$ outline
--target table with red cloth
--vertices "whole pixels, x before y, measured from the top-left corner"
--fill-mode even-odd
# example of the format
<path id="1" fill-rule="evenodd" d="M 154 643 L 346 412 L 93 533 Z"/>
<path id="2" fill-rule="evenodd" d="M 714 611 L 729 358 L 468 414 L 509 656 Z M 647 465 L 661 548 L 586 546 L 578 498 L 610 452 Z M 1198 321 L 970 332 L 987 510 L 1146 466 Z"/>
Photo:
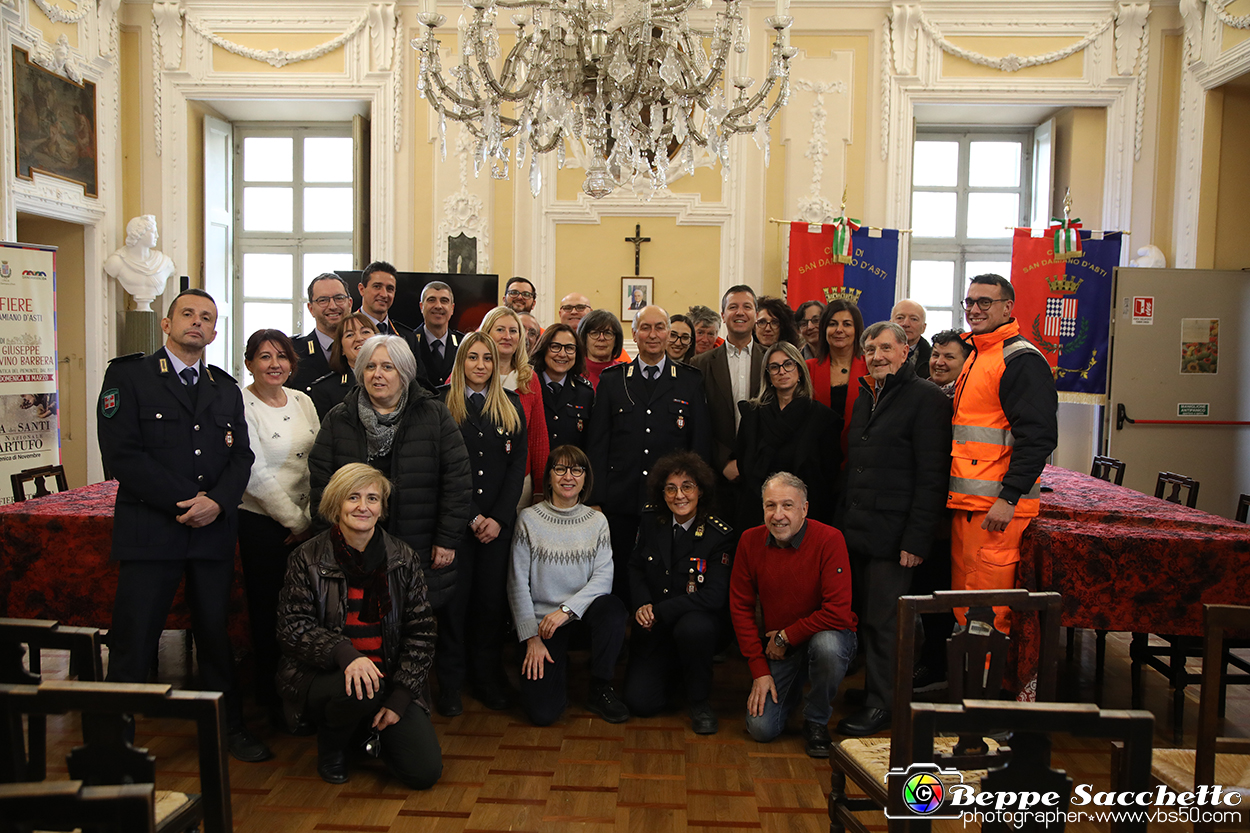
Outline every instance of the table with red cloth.
<path id="1" fill-rule="evenodd" d="M 1047 465 L 1042 476 L 1041 512 L 1023 534 L 1016 585 L 1035 591 L 1054 591 L 1062 594 L 1062 625 L 1130 632 L 1201 636 L 1203 604 L 1245 604 L 1250 601 L 1250 526 L 1166 501 L 1081 473 Z M 1012 626 L 1020 657 L 1018 685 L 1036 677 L 1038 639 L 1036 617 Z"/>
<path id="2" fill-rule="evenodd" d="M 106 629 L 110 626 L 118 579 L 118 565 L 110 560 L 112 531 L 117 482 L 112 480 L 0 507 L 0 616 L 57 620 L 67 625 Z M 231 643 L 238 649 L 250 646 L 240 567 L 236 556 L 230 618 Z M 170 629 L 191 629 L 190 614 L 180 587 L 165 626 Z"/>

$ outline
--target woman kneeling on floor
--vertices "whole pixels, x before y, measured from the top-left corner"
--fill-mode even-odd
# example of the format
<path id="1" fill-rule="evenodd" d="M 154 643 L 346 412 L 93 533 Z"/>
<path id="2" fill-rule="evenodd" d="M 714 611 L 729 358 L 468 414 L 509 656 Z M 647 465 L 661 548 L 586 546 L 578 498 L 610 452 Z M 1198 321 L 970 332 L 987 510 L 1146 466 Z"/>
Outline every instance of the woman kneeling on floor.
<path id="1" fill-rule="evenodd" d="M 418 557 L 406 543 L 376 527 L 386 512 L 391 486 L 385 475 L 365 463 L 348 463 L 333 473 L 322 494 L 318 512 L 333 526 L 305 543 L 290 557 L 278 612 L 278 637 L 283 653 L 278 672 L 278 687 L 288 710 L 318 726 L 318 775 L 330 784 L 347 782 L 347 752 L 354 739 L 365 740 L 365 751 L 376 756 L 379 748 L 389 771 L 411 789 L 427 789 L 437 782 L 442 772 L 441 750 L 424 700 L 434 648 L 435 623 Z"/>

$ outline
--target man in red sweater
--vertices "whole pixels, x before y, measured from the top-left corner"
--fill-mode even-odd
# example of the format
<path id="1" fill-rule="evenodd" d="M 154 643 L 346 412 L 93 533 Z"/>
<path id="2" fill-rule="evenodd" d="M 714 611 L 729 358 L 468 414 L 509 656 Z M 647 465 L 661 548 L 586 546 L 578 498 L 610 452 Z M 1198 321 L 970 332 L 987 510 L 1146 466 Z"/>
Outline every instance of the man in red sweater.
<path id="1" fill-rule="evenodd" d="M 830 740 L 827 724 L 832 714 L 831 704 L 856 649 L 856 618 L 851 609 L 851 575 L 847 550 L 841 533 L 833 527 L 808 519 L 807 488 L 800 478 L 781 471 L 764 482 L 763 503 L 766 525 L 745 530 L 739 542 L 731 577 L 730 610 L 739 645 L 754 678 L 748 702 L 747 730 L 756 741 L 769 742 L 783 732 L 789 714 L 799 703 L 806 680 L 812 685 L 803 706 L 805 747 L 809 757 L 829 757 Z M 755 616 L 757 598 L 763 613 L 764 640 L 760 635 Z"/>

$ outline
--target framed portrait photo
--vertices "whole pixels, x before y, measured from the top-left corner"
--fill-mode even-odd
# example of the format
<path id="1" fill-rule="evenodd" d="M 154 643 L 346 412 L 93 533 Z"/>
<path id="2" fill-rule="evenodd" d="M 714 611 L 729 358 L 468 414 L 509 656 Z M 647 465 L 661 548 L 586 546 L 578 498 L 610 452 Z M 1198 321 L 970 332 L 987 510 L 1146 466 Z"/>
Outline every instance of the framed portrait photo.
<path id="1" fill-rule="evenodd" d="M 16 175 L 29 181 L 36 170 L 83 186 L 86 197 L 98 197 L 96 129 L 96 86 L 88 81 L 77 83 L 33 63 L 26 51 L 14 46 L 13 51 L 13 77 L 16 132 Z"/>
<path id="2" fill-rule="evenodd" d="M 627 276 L 622 278 L 621 291 L 621 321 L 627 323 L 633 320 L 635 311 L 653 303 L 653 289 L 654 279 L 650 277 Z"/>

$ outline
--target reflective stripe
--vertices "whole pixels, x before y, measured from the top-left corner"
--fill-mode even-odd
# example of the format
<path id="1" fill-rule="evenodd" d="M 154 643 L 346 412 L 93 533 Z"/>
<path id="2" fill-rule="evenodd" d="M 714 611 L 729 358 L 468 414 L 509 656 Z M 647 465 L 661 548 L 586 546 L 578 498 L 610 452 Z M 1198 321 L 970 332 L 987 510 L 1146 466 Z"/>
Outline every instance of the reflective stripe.
<path id="1" fill-rule="evenodd" d="M 1013 358 L 1031 350 L 1043 358 L 1046 356 L 1034 345 L 1021 337 L 1017 337 L 1019 340 L 1012 341 L 1004 346 L 1003 351 L 1002 350 L 1004 365 Z"/>
<path id="2" fill-rule="evenodd" d="M 1002 482 L 995 480 L 986 480 L 966 478 L 953 477 L 949 478 L 949 491 L 958 494 L 983 497 L 997 498 L 1002 491 Z M 1028 493 L 1022 495 L 1021 500 L 1040 500 L 1040 481 L 1036 481 Z"/>
<path id="3" fill-rule="evenodd" d="M 1014 447 L 1014 437 L 1009 429 L 999 429 L 991 427 L 955 424 L 953 428 L 953 438 L 956 443 L 963 443 L 974 442 L 1000 446 Z"/>

